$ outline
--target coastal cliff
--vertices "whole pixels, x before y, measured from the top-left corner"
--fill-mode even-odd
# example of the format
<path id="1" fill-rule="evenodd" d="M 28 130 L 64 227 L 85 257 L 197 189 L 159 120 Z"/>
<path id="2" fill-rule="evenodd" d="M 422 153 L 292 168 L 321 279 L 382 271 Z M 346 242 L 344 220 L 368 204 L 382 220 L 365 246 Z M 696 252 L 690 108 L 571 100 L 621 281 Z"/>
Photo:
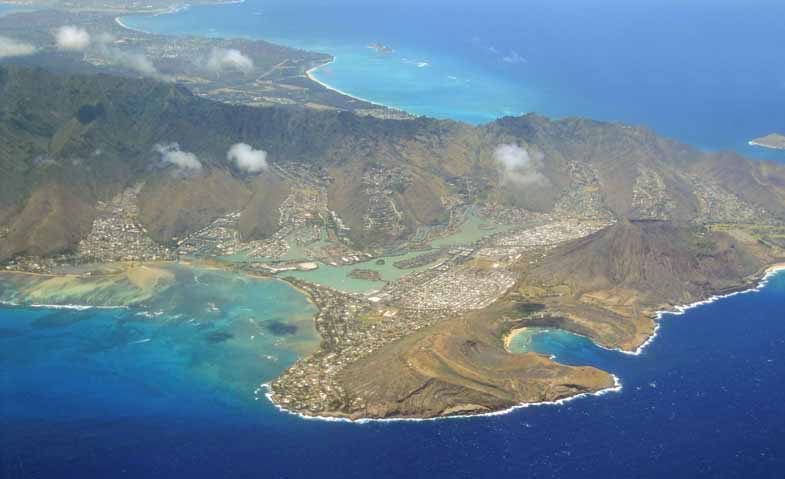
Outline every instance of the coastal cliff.
<path id="1" fill-rule="evenodd" d="M 588 337 L 603 347 L 636 354 L 653 338 L 661 311 L 679 311 L 681 307 L 722 295 L 754 288 L 769 271 L 766 266 L 782 260 L 782 256 L 756 256 L 752 249 L 724 234 L 708 234 L 689 226 L 680 228 L 672 224 L 642 222 L 615 225 L 583 239 L 561 246 L 540 259 L 526 258 L 520 262 L 521 280 L 491 306 L 478 311 L 445 315 L 441 320 L 400 337 L 343 364 L 339 356 L 352 347 L 337 350 L 323 343 L 320 353 L 299 362 L 271 385 L 271 400 L 285 410 L 308 416 L 354 419 L 432 418 L 493 413 L 528 404 L 553 402 L 576 396 L 614 390 L 618 385 L 612 375 L 592 367 L 566 366 L 538 353 L 509 353 L 505 341 L 514 330 L 530 327 L 558 328 Z M 337 315 L 325 314 L 318 316 L 323 331 L 330 328 Z M 399 311 L 398 324 L 421 314 L 415 311 Z M 317 293 L 315 303 L 333 307 L 336 303 Z M 326 369 L 324 361 L 338 369 L 336 374 L 315 374 Z M 307 286 L 304 291 L 310 294 L 315 290 Z"/>

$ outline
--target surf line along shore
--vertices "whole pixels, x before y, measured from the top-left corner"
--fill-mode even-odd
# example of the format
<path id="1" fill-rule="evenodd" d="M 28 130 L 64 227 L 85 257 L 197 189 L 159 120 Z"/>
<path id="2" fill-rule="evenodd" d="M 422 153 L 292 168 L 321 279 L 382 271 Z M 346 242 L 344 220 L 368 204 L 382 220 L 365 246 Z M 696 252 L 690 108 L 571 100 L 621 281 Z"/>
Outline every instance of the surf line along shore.
<path id="1" fill-rule="evenodd" d="M 610 348 L 600 345 L 587 336 L 570 331 L 566 331 L 574 335 L 586 338 L 599 348 L 632 356 L 640 356 L 648 346 L 652 344 L 658 335 L 661 326 L 660 322 L 665 315 L 681 316 L 692 309 L 741 294 L 753 293 L 761 290 L 768 282 L 771 278 L 780 273 L 785 271 L 785 263 L 775 263 L 762 270 L 762 272 L 752 276 L 759 278 L 751 281 L 755 286 L 745 288 L 725 294 L 711 296 L 707 299 L 684 305 L 677 305 L 670 309 L 657 311 L 654 316 L 656 323 L 653 332 L 639 347 L 634 350 L 626 350 L 618 348 Z M 510 351 L 511 345 L 516 335 L 520 334 L 530 328 L 525 327 L 521 327 L 510 330 L 503 339 L 505 350 Z M 557 328 L 539 328 L 542 329 L 559 329 Z"/>
<path id="2" fill-rule="evenodd" d="M 296 416 L 302 419 L 320 421 L 356 424 L 406 422 L 429 422 L 443 420 L 470 419 L 498 416 L 509 414 L 519 409 L 541 406 L 560 406 L 572 401 L 587 397 L 597 397 L 622 391 L 623 387 L 620 379 L 615 375 L 611 374 L 614 382 L 613 386 L 590 393 L 583 393 L 551 401 L 521 403 L 502 410 L 479 413 L 458 415 L 456 414 L 437 417 L 426 417 L 422 418 L 410 417 L 375 418 L 366 418 L 352 419 L 347 417 L 315 416 L 298 413 L 287 409 L 274 401 L 269 383 L 262 383 L 254 392 L 255 400 L 259 400 L 259 395 L 265 390 L 264 395 L 277 410 L 284 413 Z"/>
<path id="3" fill-rule="evenodd" d="M 130 10 L 126 14 L 157 16 L 174 14 L 183 12 L 191 8 L 194 5 L 187 3 L 179 5 L 175 5 L 170 7 L 154 10 L 138 11 Z M 200 4 L 201 6 L 212 5 L 233 5 L 244 4 L 247 0 L 213 0 L 209 2 Z M 122 28 L 132 31 L 148 34 L 153 34 L 149 32 L 128 26 L 123 20 L 124 16 L 119 16 L 114 19 L 116 24 Z"/>
<path id="4" fill-rule="evenodd" d="M 405 110 L 362 97 L 358 96 L 335 87 L 319 79 L 316 75 L 318 71 L 336 63 L 338 57 L 331 55 L 332 59 L 320 65 L 314 66 L 306 71 L 306 77 L 310 80 L 329 90 L 356 100 L 368 103 L 377 106 L 386 108 L 406 114 L 410 114 Z"/>
<path id="5" fill-rule="evenodd" d="M 371 417 L 349 417 L 341 413 L 324 415 L 303 413 L 290 409 L 284 404 L 278 402 L 271 388 L 273 383 L 261 384 L 254 393 L 257 398 L 266 390 L 265 396 L 276 406 L 282 410 L 299 416 L 313 419 L 336 420 L 344 420 L 354 422 L 367 422 L 379 420 L 409 420 L 440 419 L 448 417 L 483 416 L 508 412 L 510 408 L 524 407 L 528 405 L 547 404 L 560 404 L 565 400 L 575 397 L 581 397 L 609 392 L 616 389 L 617 384 L 620 388 L 621 382 L 618 378 L 613 378 L 614 385 L 592 393 L 579 393 L 572 396 L 544 402 L 540 401 L 525 402 L 496 411 L 489 411 L 472 413 L 446 414 L 430 417 Z M 726 294 L 712 296 L 707 299 L 695 302 L 685 306 L 667 306 L 668 310 L 657 313 L 658 318 L 665 314 L 682 314 L 692 308 L 736 295 L 761 290 L 771 277 L 785 269 L 785 264 L 779 263 L 764 268 L 742 280 L 736 290 Z M 640 355 L 647 344 L 651 344 L 656 335 L 657 329 L 636 351 L 616 351 L 630 355 Z"/>
<path id="6" fill-rule="evenodd" d="M 329 61 L 309 68 L 305 73 L 305 77 L 311 81 L 326 89 L 354 100 L 395 111 L 405 115 L 411 115 L 410 113 L 400 108 L 392 106 L 353 94 L 333 86 L 317 77 L 316 73 L 320 70 L 336 63 L 337 56 L 330 54 L 331 58 Z M 138 12 L 137 14 L 156 16 L 178 14 L 192 7 L 187 3 L 186 5 L 174 7 L 158 11 L 144 12 Z M 132 27 L 127 24 L 124 20 L 125 16 L 117 16 L 114 20 L 117 25 L 124 29 L 139 33 L 151 35 L 155 33 Z M 217 0 L 209 4 L 218 5 L 232 5 L 245 3 L 245 0 L 231 0 L 223 1 Z M 270 43 L 275 43 L 268 40 L 264 40 Z"/>

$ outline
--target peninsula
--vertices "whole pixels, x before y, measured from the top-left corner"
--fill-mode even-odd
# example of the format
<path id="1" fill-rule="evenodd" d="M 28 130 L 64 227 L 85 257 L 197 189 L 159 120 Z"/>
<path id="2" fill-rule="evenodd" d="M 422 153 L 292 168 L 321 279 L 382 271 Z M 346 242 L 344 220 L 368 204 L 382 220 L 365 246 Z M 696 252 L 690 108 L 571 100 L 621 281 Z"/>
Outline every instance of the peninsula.
<path id="1" fill-rule="evenodd" d="M 99 0 L 6 0 L 2 2 L 29 8 L 63 9 L 73 12 L 101 12 L 117 14 L 133 13 L 162 14 L 174 11 L 187 5 L 230 4 L 242 2 L 244 0 L 190 0 L 187 4 L 183 2 L 170 0 Z"/>
<path id="2" fill-rule="evenodd" d="M 775 133 L 760 137 L 752 140 L 748 143 L 753 146 L 758 146 L 771 149 L 785 150 L 785 135 L 777 134 Z"/>
<path id="3" fill-rule="evenodd" d="M 24 42 L 34 50 L 35 54 L 13 59 L 18 63 L 67 72 L 90 72 L 173 81 L 187 87 L 197 95 L 223 102 L 243 105 L 349 111 L 357 114 L 382 118 L 411 119 L 410 115 L 398 110 L 350 96 L 314 80 L 309 72 L 332 61 L 333 57 L 325 53 L 307 52 L 259 40 L 210 38 L 187 36 L 174 37 L 154 34 L 129 28 L 121 15 L 155 15 L 171 13 L 182 7 L 182 3 L 168 0 L 138 2 L 125 0 L 72 2 L 60 0 L 14 0 L 15 4 L 36 9 L 0 17 L 0 35 Z M 83 32 L 90 40 L 84 47 L 76 50 L 59 48 L 52 33 L 65 25 Z M 238 3 L 233 1 L 204 0 L 195 4 Z"/>
<path id="4" fill-rule="evenodd" d="M 373 43 L 369 45 L 368 44 L 368 48 L 375 50 L 377 53 L 386 54 L 394 53 L 394 50 L 390 47 L 380 43 Z"/>
<path id="5" fill-rule="evenodd" d="M 554 401 L 617 388 L 615 377 L 597 368 L 564 365 L 537 353 L 510 353 L 504 344 L 511 331 L 529 327 L 558 328 L 588 337 L 603 347 L 634 352 L 656 332 L 658 313 L 755 286 L 770 266 L 785 262 L 785 165 L 750 160 L 731 152 L 705 152 L 657 135 L 647 128 L 575 118 L 552 120 L 535 114 L 502 118 L 481 126 L 422 118 L 399 118 L 365 112 L 350 100 L 313 107 L 319 91 L 303 74 L 327 57 L 246 40 L 172 39 L 125 31 L 110 16 L 53 12 L 16 14 L 0 19 L 0 35 L 33 45 L 36 53 L 4 60 L 0 68 L 0 252 L 2 280 L 24 279 L 13 301 L 51 304 L 73 299 L 73 290 L 89 291 L 97 302 L 125 283 L 134 288 L 127 301 L 142 301 L 155 287 L 168 288 L 176 278 L 153 266 L 162 262 L 200 261 L 241 274 L 277 277 L 304 292 L 319 309 L 313 321 L 322 343 L 267 385 L 269 398 L 282 409 L 306 416 L 350 419 L 429 418 L 492 413 L 527 403 Z M 94 36 L 114 24 L 124 42 L 65 53 L 53 45 L 52 30 L 77 21 Z M 205 71 L 212 49 L 238 50 L 253 60 L 253 82 L 236 70 L 219 78 Z M 146 75 L 124 63 L 133 52 L 151 59 L 158 76 Z M 255 93 L 262 83 L 272 92 L 260 100 Z"/>

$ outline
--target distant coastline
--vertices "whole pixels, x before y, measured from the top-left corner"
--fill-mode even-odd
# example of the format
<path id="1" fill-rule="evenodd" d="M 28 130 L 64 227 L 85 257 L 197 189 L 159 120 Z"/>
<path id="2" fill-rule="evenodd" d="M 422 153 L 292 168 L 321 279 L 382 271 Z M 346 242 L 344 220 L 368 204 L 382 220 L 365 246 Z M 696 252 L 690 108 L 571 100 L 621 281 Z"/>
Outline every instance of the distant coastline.
<path id="1" fill-rule="evenodd" d="M 115 22 L 121 27 L 128 30 L 148 34 L 154 34 L 152 32 L 130 27 L 122 21 L 124 17 L 132 15 L 142 15 L 157 16 L 180 13 L 189 9 L 194 5 L 187 3 L 181 5 L 173 6 L 166 9 L 149 11 L 129 12 L 115 18 Z M 212 2 L 203 4 L 200 5 L 221 5 L 244 4 L 247 0 L 213 0 Z"/>
<path id="2" fill-rule="evenodd" d="M 779 150 L 785 150 L 785 135 L 773 133 L 762 137 L 756 138 L 748 142 L 749 146 L 756 146 L 770 149 Z"/>
<path id="3" fill-rule="evenodd" d="M 321 69 L 335 63 L 337 57 L 331 54 L 332 60 L 322 64 L 314 66 L 305 72 L 305 76 L 310 80 L 326 89 L 355 100 L 373 105 L 379 107 L 385 108 L 403 113 L 407 115 L 412 115 L 403 109 L 368 99 L 345 91 L 333 86 L 317 77 L 316 73 Z M 190 8 L 190 3 L 185 5 L 170 8 L 164 11 L 132 13 L 135 15 L 145 15 L 156 16 L 174 14 L 182 12 Z M 123 19 L 130 15 L 115 16 L 115 23 L 123 29 L 140 33 L 152 35 L 156 33 L 132 27 L 125 23 Z M 224 1 L 216 0 L 213 5 L 220 5 L 243 4 L 247 0 L 230 0 Z M 270 43 L 277 43 L 266 40 Z"/>
<path id="4" fill-rule="evenodd" d="M 151 34 L 153 33 L 147 31 L 135 28 L 129 26 L 123 22 L 123 16 L 119 16 L 114 19 L 116 24 L 122 28 L 131 31 L 146 34 Z"/>
<path id="5" fill-rule="evenodd" d="M 148 5 L 146 10 L 140 10 L 133 7 L 124 7 L 101 9 L 97 11 L 120 13 L 127 15 L 135 14 L 156 16 L 171 13 L 175 13 L 186 10 L 193 6 L 212 5 L 243 4 L 247 0 L 206 0 L 198 1 L 195 5 L 192 3 L 182 3 L 166 7 L 163 6 L 156 8 L 152 5 Z M 92 10 L 89 6 L 85 8 L 81 8 L 77 6 L 53 6 L 45 1 L 27 0 L 28 1 L 16 0 L 0 0 L 0 6 L 18 7 L 15 11 L 34 11 L 40 9 L 61 9 L 66 11 L 77 12 L 81 11 L 91 12 L 97 10 Z"/>
<path id="6" fill-rule="evenodd" d="M 316 75 L 317 71 L 334 63 L 337 58 L 333 56 L 333 59 L 323 64 L 311 68 L 306 71 L 306 77 L 312 81 L 327 89 L 348 97 L 377 106 L 387 108 L 409 114 L 401 109 L 352 94 L 337 88 L 321 80 Z"/>

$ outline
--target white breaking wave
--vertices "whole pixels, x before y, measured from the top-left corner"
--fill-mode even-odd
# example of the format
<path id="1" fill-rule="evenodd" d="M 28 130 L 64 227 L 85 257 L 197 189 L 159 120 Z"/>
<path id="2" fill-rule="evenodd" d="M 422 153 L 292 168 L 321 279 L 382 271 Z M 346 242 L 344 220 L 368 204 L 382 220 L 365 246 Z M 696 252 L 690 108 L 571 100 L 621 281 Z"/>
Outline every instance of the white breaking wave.
<path id="1" fill-rule="evenodd" d="M 259 393 L 266 389 L 265 396 L 279 411 L 309 420 L 317 420 L 333 422 L 345 422 L 355 424 L 361 424 L 375 422 L 415 422 L 456 419 L 469 419 L 479 417 L 498 416 L 510 413 L 518 409 L 536 406 L 559 405 L 588 396 L 602 396 L 610 393 L 622 391 L 623 386 L 620 380 L 616 375 L 612 375 L 614 382 L 614 386 L 592 393 L 584 393 L 555 401 L 549 401 L 519 404 L 503 410 L 478 414 L 428 418 L 388 418 L 384 419 L 366 418 L 354 420 L 346 418 L 342 418 L 318 416 L 310 416 L 290 411 L 276 403 L 272 399 L 269 383 L 264 383 L 254 391 L 255 400 L 259 400 Z M 723 295 L 716 295 L 704 300 L 687 305 L 676 306 L 673 311 L 658 311 L 655 318 L 659 321 L 665 314 L 682 315 L 693 308 L 712 303 L 716 301 L 738 295 L 757 292 L 763 289 L 774 275 L 785 272 L 785 268 L 777 268 L 767 272 L 755 287 Z M 657 322 L 653 334 L 640 346 L 634 351 L 628 351 L 620 349 L 605 348 L 599 345 L 600 348 L 636 356 L 642 354 L 645 348 L 655 340 L 661 325 Z"/>
<path id="2" fill-rule="evenodd" d="M 31 304 L 0 300 L 0 305 L 12 307 L 23 308 L 49 309 L 58 310 L 72 310 L 81 311 L 93 309 L 107 310 L 118 309 L 126 309 L 126 306 L 96 306 L 72 304 Z"/>
<path id="3" fill-rule="evenodd" d="M 743 294 L 754 293 L 762 290 L 767 285 L 771 278 L 784 271 L 785 268 L 777 268 L 769 271 L 763 276 L 756 286 L 745 290 L 736 291 L 728 294 L 711 296 L 711 298 L 686 305 L 675 306 L 673 310 L 669 310 L 657 311 L 655 315 L 657 322 L 654 330 L 651 336 L 640 346 L 634 351 L 623 350 L 618 348 L 608 349 L 629 355 L 638 356 L 652 343 L 658 334 L 660 327 L 660 321 L 664 315 L 682 316 L 691 309 L 710 304 L 720 300 Z"/>
<path id="4" fill-rule="evenodd" d="M 614 381 L 614 386 L 592 393 L 584 393 L 553 401 L 547 401 L 527 403 L 522 403 L 503 410 L 469 415 L 461 415 L 427 418 L 386 418 L 382 419 L 372 418 L 353 419 L 345 418 L 317 416 L 310 416 L 294 412 L 286 409 L 274 402 L 271 397 L 270 387 L 268 383 L 263 384 L 255 390 L 255 400 L 258 400 L 258 394 L 264 389 L 266 389 L 265 397 L 280 411 L 289 414 L 297 416 L 303 419 L 324 421 L 331 422 L 342 422 L 354 424 L 363 424 L 379 422 L 425 422 L 441 420 L 470 419 L 484 417 L 499 416 L 509 414 L 516 410 L 531 407 L 541 406 L 560 405 L 582 398 L 594 396 L 598 397 L 611 393 L 620 392 L 623 387 L 619 378 L 615 375 L 611 375 Z"/>

